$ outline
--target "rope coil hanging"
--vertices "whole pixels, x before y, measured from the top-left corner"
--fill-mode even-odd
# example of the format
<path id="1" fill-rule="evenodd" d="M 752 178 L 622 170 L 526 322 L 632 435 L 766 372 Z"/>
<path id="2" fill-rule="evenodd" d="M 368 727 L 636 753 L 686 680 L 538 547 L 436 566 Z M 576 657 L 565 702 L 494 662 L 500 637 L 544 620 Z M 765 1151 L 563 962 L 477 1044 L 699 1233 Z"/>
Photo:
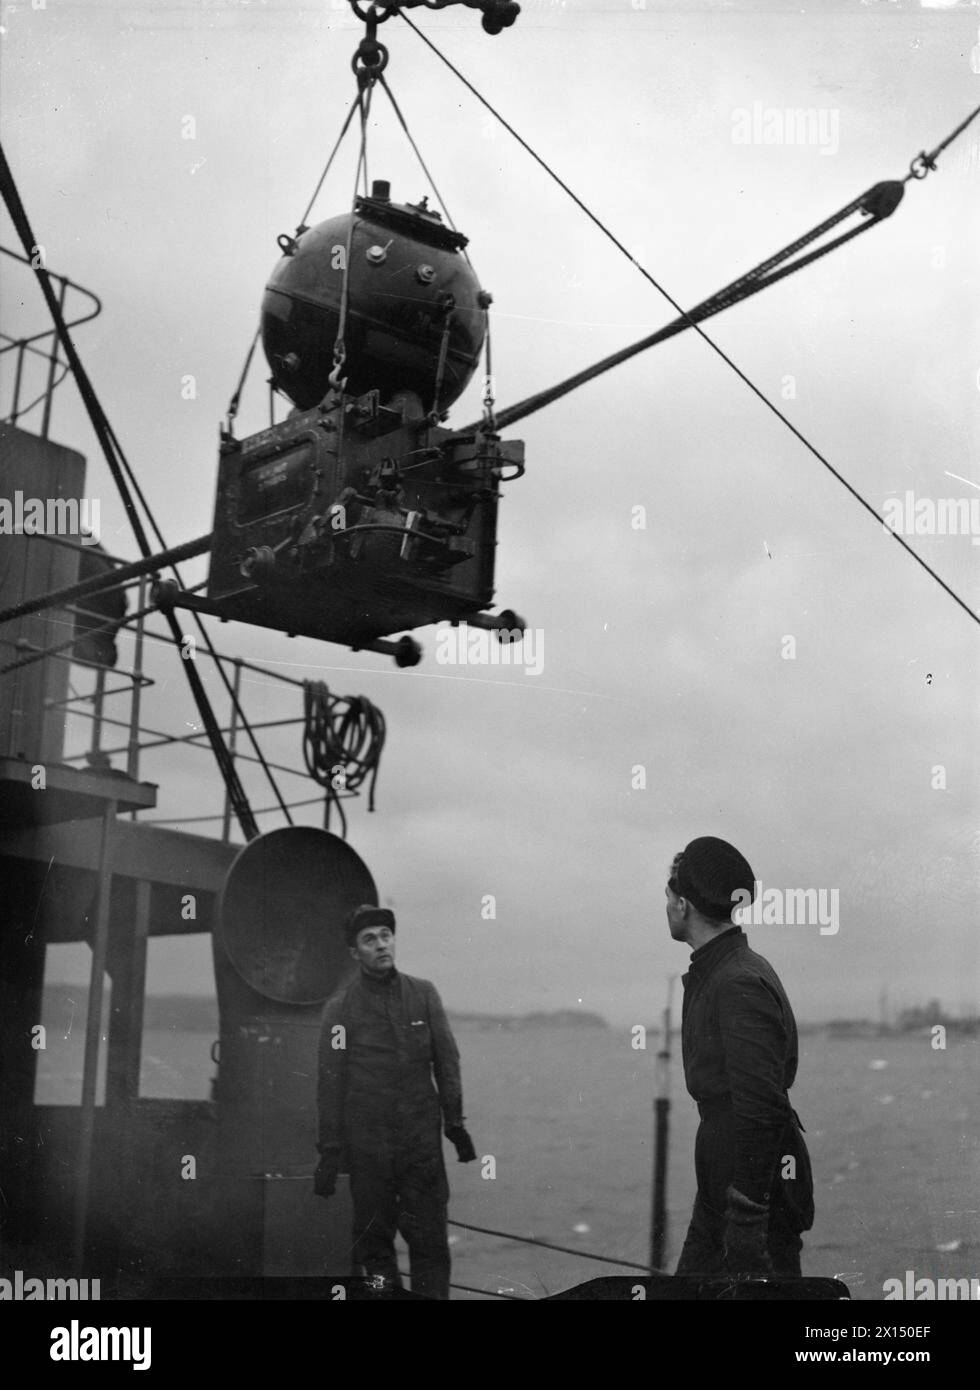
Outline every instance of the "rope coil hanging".
<path id="1" fill-rule="evenodd" d="M 310 777 L 327 790 L 327 819 L 333 803 L 337 805 L 346 838 L 346 820 L 340 802 L 341 793 L 356 794 L 369 777 L 369 811 L 374 811 L 375 788 L 386 735 L 386 722 L 380 709 L 364 696 L 334 696 L 324 682 L 306 681 L 304 685 L 304 715 L 303 754 Z"/>

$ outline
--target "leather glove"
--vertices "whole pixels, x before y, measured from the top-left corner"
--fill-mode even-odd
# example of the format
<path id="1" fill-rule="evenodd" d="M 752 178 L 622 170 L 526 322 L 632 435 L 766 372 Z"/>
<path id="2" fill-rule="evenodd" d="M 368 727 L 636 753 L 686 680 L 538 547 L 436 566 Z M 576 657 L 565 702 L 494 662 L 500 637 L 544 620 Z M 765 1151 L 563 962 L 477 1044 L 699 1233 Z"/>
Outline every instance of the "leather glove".
<path id="1" fill-rule="evenodd" d="M 477 1154 L 470 1135 L 462 1124 L 446 1126 L 445 1131 L 446 1136 L 456 1149 L 458 1157 L 458 1161 L 464 1163 L 476 1160 Z"/>
<path id="2" fill-rule="evenodd" d="M 335 1193 L 339 1168 L 339 1156 L 334 1150 L 322 1153 L 314 1174 L 314 1194 L 324 1198 L 330 1198 Z"/>
<path id="3" fill-rule="evenodd" d="M 756 1203 L 732 1186 L 726 1192 L 727 1202 L 724 1241 L 724 1256 L 726 1269 L 732 1273 L 748 1273 L 763 1274 L 772 1272 L 772 1264 L 767 1245 L 769 1218 L 769 1205 Z"/>

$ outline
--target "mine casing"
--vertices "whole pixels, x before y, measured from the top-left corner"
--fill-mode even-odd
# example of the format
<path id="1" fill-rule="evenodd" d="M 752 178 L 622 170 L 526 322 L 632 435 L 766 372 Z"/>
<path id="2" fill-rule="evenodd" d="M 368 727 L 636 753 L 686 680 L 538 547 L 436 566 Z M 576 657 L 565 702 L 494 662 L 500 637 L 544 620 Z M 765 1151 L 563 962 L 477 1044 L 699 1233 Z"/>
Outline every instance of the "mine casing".
<path id="1" fill-rule="evenodd" d="M 446 226 L 424 199 L 418 205 L 391 203 L 386 182 L 374 181 L 371 195 L 356 198 L 354 210 L 279 240 L 285 253 L 271 275 L 262 303 L 261 332 L 274 386 L 303 411 L 317 405 L 327 393 L 339 333 L 346 266 L 347 296 L 343 338 L 345 356 L 341 372 L 351 397 L 377 389 L 383 402 L 399 391 L 415 392 L 427 411 L 443 412 L 462 394 L 478 363 L 486 329 L 486 307 L 490 302 L 463 253 L 468 238 Z"/>

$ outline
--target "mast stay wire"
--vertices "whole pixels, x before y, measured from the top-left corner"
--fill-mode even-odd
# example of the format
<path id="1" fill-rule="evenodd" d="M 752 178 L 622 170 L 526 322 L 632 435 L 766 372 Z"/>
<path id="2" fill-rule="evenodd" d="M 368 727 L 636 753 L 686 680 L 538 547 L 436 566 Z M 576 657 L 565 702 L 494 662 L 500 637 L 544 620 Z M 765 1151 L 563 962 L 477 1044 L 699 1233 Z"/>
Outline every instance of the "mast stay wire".
<path id="1" fill-rule="evenodd" d="M 35 255 L 37 244 L 3 147 L 0 142 L 0 190 L 26 254 L 30 259 L 62 349 L 71 368 L 91 423 L 120 496 L 139 548 L 145 559 L 150 556 L 149 542 L 115 451 L 108 420 L 75 346 L 46 269 Z M 253 838 L 258 829 L 199 674 L 192 661 L 183 661 L 188 682 L 238 819 L 246 838 Z M 176 643 L 183 649 L 184 641 L 180 626 L 172 611 L 164 615 Z"/>
<path id="2" fill-rule="evenodd" d="M 209 633 L 199 613 L 191 609 L 191 617 L 204 643 L 236 714 L 288 824 L 294 824 L 291 815 L 274 775 L 256 738 L 250 721 L 228 676 L 223 662 L 213 644 Z M 148 501 L 110 423 L 109 429 L 129 480 L 143 508 L 158 543 L 166 551 L 165 541 Z M 175 559 L 168 558 L 166 562 L 183 591 L 187 591 Z"/>
<path id="3" fill-rule="evenodd" d="M 699 327 L 699 321 L 769 286 L 872 227 L 895 211 L 906 183 L 923 178 L 936 168 L 937 157 L 980 115 L 979 105 L 942 141 L 930 152 L 923 151 L 914 158 L 903 180 L 880 183 L 810 233 L 688 312 L 683 308 L 565 182 L 400 8 L 397 15 L 406 23 L 563 190 L 582 211 L 681 315 L 681 319 L 556 385 L 496 414 L 498 429 L 517 422 L 637 354 L 691 326 L 771 412 L 775 414 L 796 437 L 881 526 L 881 516 L 856 488 L 843 476 L 713 339 Z M 765 272 L 857 210 L 869 216 L 869 221 L 767 276 Z M 888 533 L 976 624 L 980 625 L 979 616 L 896 530 Z"/>
<path id="4" fill-rule="evenodd" d="M 740 376 L 744 376 L 719 345 L 698 327 L 700 322 L 734 305 L 802 269 L 871 228 L 892 214 L 903 196 L 902 182 L 885 181 L 875 185 L 829 218 L 689 310 L 684 310 L 657 284 L 658 288 L 680 312 L 680 316 L 655 332 L 501 412 L 501 420 L 507 424 L 515 423 L 634 356 L 691 327 Z M 787 259 L 856 212 L 867 216 L 868 220 L 794 260 Z M 656 283 L 646 271 L 641 270 L 645 277 Z M 781 411 L 767 402 L 783 418 Z"/>
<path id="5" fill-rule="evenodd" d="M 212 659 L 221 681 L 255 753 L 288 824 L 293 823 L 287 806 L 270 767 L 255 737 L 251 724 L 228 676 L 199 613 L 191 609 L 191 617 Z M 159 546 L 163 549 L 164 557 L 156 557 L 161 564 L 166 562 L 182 589 L 186 589 L 175 559 L 170 558 L 163 535 L 147 498 L 110 422 L 106 421 L 108 433 L 113 442 L 119 459 L 135 495 L 140 503 Z"/>
<path id="6" fill-rule="evenodd" d="M 292 824 L 288 809 L 271 770 L 256 739 L 250 722 L 243 708 L 199 613 L 191 609 L 191 615 L 245 732 L 288 824 Z M 108 431 L 130 484 L 146 515 L 157 542 L 166 553 L 167 547 L 163 535 L 148 501 L 111 424 L 107 421 Z M 182 589 L 186 589 L 175 560 L 167 559 L 167 563 Z"/>
<path id="7" fill-rule="evenodd" d="M 152 555 L 148 537 L 137 509 L 127 479 L 131 482 L 160 544 L 164 544 L 162 535 L 77 351 L 44 266 L 39 264 L 33 267 L 67 361 L 70 366 L 91 423 L 118 491 L 143 559 L 161 561 Z M 258 827 L 213 710 L 206 689 L 193 661 L 185 659 L 182 663 L 194 701 L 205 729 L 233 808 L 247 841 L 258 835 Z M 36 244 L 31 226 L 3 148 L 0 143 L 0 190 L 28 258 Z M 162 612 L 173 641 L 183 654 L 186 649 L 185 636 L 171 608 Z M 197 626 L 210 653 L 214 656 L 214 648 L 198 615 L 194 614 Z M 232 689 L 219 662 L 215 660 L 227 689 Z M 278 788 L 274 786 L 277 798 L 283 803 Z"/>

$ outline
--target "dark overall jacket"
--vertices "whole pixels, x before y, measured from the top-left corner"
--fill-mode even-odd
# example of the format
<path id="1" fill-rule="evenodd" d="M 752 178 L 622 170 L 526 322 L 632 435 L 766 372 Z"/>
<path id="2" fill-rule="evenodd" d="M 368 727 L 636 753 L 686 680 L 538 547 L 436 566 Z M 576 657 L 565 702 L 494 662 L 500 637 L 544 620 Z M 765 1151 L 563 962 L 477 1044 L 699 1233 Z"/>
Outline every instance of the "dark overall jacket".
<path id="1" fill-rule="evenodd" d="M 462 1123 L 462 1098 L 458 1051 L 437 991 L 430 982 L 405 975 L 393 969 L 378 979 L 361 972 L 334 994 L 325 1006 L 321 1027 L 318 1076 L 319 1148 L 340 1151 L 343 1171 L 359 1158 L 384 1162 L 397 1155 L 441 1156 L 441 1127 Z"/>
<path id="2" fill-rule="evenodd" d="M 439 995 L 431 983 L 391 970 L 379 978 L 360 972 L 327 1002 L 322 1018 L 318 1077 L 319 1149 L 325 1158 L 336 1158 L 339 1171 L 349 1172 L 353 1214 L 352 1264 L 356 1270 L 401 1284 L 394 1242 L 399 1231 L 408 1243 L 413 1291 L 437 1299 L 449 1298 L 450 1256 L 447 1235 L 448 1184 L 442 1150 L 442 1126 L 463 1123 L 459 1055 Z"/>
<path id="3" fill-rule="evenodd" d="M 798 1065 L 798 1036 L 793 1012 L 778 976 L 768 961 L 751 949 L 742 930 L 735 927 L 693 952 L 684 982 L 682 1045 L 686 1087 L 698 1105 L 702 1120 L 695 1148 L 699 1198 L 711 1212 L 724 1213 L 729 1183 L 753 1201 L 771 1204 L 787 1224 L 798 1231 L 809 1230 L 813 1220 L 812 1172 L 799 1121 L 787 1097 Z"/>

